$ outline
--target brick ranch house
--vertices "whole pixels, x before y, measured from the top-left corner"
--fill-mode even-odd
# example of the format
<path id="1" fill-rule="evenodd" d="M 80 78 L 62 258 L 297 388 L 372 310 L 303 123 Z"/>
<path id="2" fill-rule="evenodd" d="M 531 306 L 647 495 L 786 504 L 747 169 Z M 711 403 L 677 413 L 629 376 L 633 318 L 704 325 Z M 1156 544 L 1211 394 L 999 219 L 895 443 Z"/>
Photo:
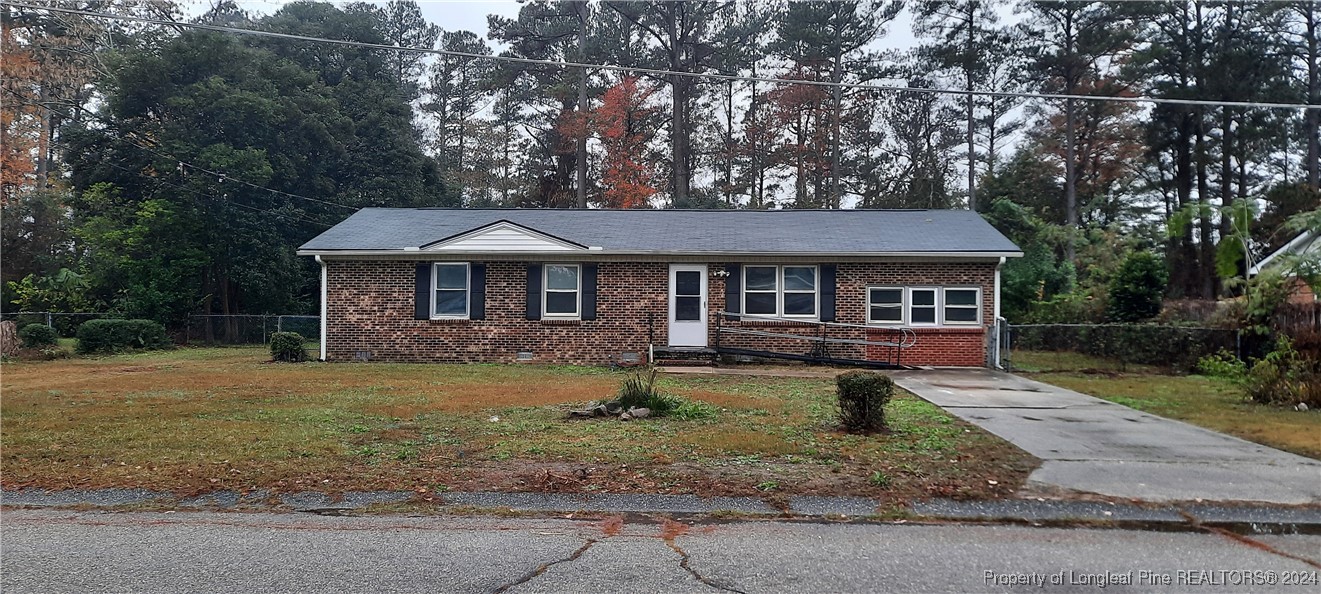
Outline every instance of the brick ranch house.
<path id="1" fill-rule="evenodd" d="M 985 366 L 988 333 L 999 314 L 999 270 L 1006 258 L 1022 256 L 1019 249 L 974 212 L 929 210 L 785 210 L 781 211 L 437 209 L 367 208 L 303 245 L 297 254 L 315 257 L 321 266 L 322 305 L 320 359 L 330 361 L 603 363 L 646 360 L 655 351 L 705 350 L 726 353 L 771 352 L 780 354 L 922 365 Z"/>

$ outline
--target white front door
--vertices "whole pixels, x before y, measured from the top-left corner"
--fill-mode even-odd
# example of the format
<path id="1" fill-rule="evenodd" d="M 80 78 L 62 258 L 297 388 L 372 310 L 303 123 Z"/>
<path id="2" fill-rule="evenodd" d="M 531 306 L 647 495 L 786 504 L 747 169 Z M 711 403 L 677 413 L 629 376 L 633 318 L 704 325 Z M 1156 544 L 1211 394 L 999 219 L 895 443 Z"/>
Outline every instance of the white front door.
<path id="1" fill-rule="evenodd" d="M 669 292 L 668 333 L 670 346 L 705 347 L 708 343 L 707 328 L 708 324 L 707 307 L 707 266 L 700 264 L 671 264 L 669 275 Z"/>

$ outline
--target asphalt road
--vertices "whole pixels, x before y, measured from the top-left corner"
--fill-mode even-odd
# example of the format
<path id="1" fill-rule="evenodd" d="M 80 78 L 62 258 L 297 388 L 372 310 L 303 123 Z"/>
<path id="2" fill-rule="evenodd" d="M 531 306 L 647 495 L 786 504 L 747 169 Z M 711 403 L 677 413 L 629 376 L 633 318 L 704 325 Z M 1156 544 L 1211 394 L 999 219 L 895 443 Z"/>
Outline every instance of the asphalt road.
<path id="1" fill-rule="evenodd" d="M 34 509 L 5 511 L 0 517 L 0 587 L 7 594 L 26 592 L 494 592 L 684 592 L 1041 591 L 1031 580 L 1042 579 L 1046 591 L 1100 592 L 1159 591 L 1319 591 L 1316 585 L 1281 587 L 1268 582 L 1300 577 L 1307 583 L 1321 572 L 1321 536 L 1268 536 L 1247 542 L 1216 534 L 989 526 L 740 522 L 691 526 L 673 522 L 471 517 L 328 517 L 299 514 L 187 513 L 110 513 Z"/>

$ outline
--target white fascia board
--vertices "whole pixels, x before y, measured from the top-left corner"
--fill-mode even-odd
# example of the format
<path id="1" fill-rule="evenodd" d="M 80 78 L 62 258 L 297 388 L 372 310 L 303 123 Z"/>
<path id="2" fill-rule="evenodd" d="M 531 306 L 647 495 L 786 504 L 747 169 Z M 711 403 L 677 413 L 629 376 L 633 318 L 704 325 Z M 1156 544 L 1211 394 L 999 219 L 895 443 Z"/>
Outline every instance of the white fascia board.
<path id="1" fill-rule="evenodd" d="M 1249 269 L 1249 276 L 1255 276 L 1268 267 L 1278 256 L 1288 253 L 1297 253 L 1310 241 L 1317 239 L 1315 232 L 1309 231 L 1305 231 L 1279 249 L 1272 253 Z"/>
<path id="2" fill-rule="evenodd" d="M 794 253 L 776 252 L 730 252 L 726 251 L 710 252 L 691 251 L 681 252 L 657 251 L 621 251 L 592 249 L 573 252 L 574 256 L 584 259 L 630 257 L 660 257 L 707 258 L 713 261 L 727 261 L 733 259 L 752 257 L 761 258 L 810 258 L 825 259 L 844 258 L 848 259 L 871 258 L 883 259 L 890 258 L 923 259 L 937 260 L 958 259 L 981 260 L 996 262 L 1001 258 L 1022 257 L 1023 253 L 1018 251 L 1008 252 L 798 252 Z M 526 258 L 545 258 L 549 252 L 541 251 L 528 252 L 456 251 L 408 251 L 400 249 L 386 250 L 297 250 L 297 256 L 310 256 L 357 258 L 374 257 L 378 258 L 430 260 L 438 257 L 462 257 L 486 260 L 506 260 Z"/>

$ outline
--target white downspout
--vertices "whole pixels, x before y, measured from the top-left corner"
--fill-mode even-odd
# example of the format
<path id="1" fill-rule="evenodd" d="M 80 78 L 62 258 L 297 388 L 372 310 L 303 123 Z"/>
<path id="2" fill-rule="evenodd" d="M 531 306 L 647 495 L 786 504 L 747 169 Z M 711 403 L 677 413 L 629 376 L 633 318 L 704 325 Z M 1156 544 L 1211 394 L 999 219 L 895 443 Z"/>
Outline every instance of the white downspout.
<path id="1" fill-rule="evenodd" d="M 314 258 L 321 266 L 320 289 L 320 348 L 319 359 L 324 362 L 327 356 L 328 300 L 327 302 L 328 290 L 328 280 L 327 263 L 319 255 Z M 997 304 L 998 302 L 998 268 L 997 270 Z"/>
<path id="2" fill-rule="evenodd" d="M 1001 346 L 1002 338 L 1000 334 L 1005 329 L 1001 323 L 1001 269 L 1006 261 L 1006 257 L 1001 256 L 995 268 L 994 274 L 993 301 L 993 313 L 996 332 L 993 350 L 992 366 L 997 369 L 1003 369 L 1001 362 Z"/>
<path id="3" fill-rule="evenodd" d="M 994 274 L 994 290 L 993 313 L 994 318 L 998 321 L 1001 316 L 1001 308 L 1000 310 L 1001 300 L 1000 296 L 1001 288 L 1001 267 L 1006 263 L 1006 258 L 1002 256 L 997 263 Z"/>

